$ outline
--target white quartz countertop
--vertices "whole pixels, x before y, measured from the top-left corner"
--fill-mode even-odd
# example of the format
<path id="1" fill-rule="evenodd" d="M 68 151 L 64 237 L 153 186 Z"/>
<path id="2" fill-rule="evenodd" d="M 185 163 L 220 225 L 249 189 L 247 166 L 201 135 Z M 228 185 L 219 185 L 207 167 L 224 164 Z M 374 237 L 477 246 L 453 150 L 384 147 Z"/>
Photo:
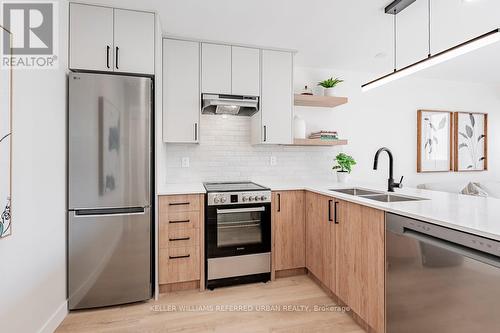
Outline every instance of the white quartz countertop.
<path id="1" fill-rule="evenodd" d="M 439 225 L 500 241 L 500 199 L 479 197 L 436 191 L 424 190 L 412 188 L 395 189 L 395 194 L 428 199 L 419 201 L 393 202 L 389 203 L 376 201 L 361 197 L 331 191 L 331 189 L 352 188 L 354 187 L 386 192 L 387 188 L 372 184 L 354 183 L 346 184 L 334 183 L 296 182 L 260 182 L 260 184 L 270 187 L 273 191 L 296 190 L 306 190 L 343 200 L 363 205 Z"/>
<path id="2" fill-rule="evenodd" d="M 387 189 L 378 185 L 359 183 L 342 184 L 334 182 L 301 181 L 255 180 L 258 184 L 268 187 L 273 191 L 300 190 L 306 190 L 343 200 L 420 220 L 500 241 L 500 199 L 477 197 L 445 192 L 424 190 L 410 188 L 396 189 L 394 193 L 409 196 L 427 199 L 420 201 L 392 202 L 391 203 L 381 202 L 362 197 L 355 196 L 332 191 L 331 189 L 351 188 L 355 187 L 385 192 Z M 158 191 L 158 195 L 206 193 L 202 183 L 193 183 L 191 184 L 166 184 Z"/>
<path id="3" fill-rule="evenodd" d="M 158 186 L 157 193 L 159 195 L 173 195 L 196 194 L 202 194 L 206 193 L 203 183 L 199 182 L 197 183 L 173 183 L 161 184 Z"/>

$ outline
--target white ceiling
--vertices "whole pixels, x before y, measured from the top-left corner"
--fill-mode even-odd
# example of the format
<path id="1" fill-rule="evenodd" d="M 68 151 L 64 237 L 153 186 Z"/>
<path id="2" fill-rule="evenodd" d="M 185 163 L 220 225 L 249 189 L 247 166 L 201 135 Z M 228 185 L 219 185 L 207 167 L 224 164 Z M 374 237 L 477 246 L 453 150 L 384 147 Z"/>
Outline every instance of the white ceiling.
<path id="1" fill-rule="evenodd" d="M 377 74 L 390 72 L 393 67 L 393 16 L 384 13 L 383 9 L 392 0 L 195 0 L 103 0 L 99 2 L 118 6 L 154 10 L 160 14 L 164 33 L 174 35 L 214 40 L 297 49 L 296 65 L 300 66 L 333 68 L 347 70 L 355 70 Z M 500 0 L 432 0 L 432 53 L 437 52 L 500 26 Z M 427 0 L 419 0 L 398 15 L 398 67 L 427 57 Z M 477 76 L 488 75 L 488 81 L 495 80 L 500 82 L 487 65 L 494 60 L 486 58 L 481 65 L 483 69 L 474 68 Z M 445 71 L 438 75 L 452 74 Z"/>

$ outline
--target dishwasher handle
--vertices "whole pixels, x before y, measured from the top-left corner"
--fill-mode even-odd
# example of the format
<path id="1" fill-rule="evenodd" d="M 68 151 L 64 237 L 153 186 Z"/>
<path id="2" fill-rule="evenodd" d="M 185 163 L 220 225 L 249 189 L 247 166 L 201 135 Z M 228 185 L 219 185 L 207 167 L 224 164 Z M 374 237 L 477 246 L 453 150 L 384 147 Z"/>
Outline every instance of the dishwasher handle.
<path id="1" fill-rule="evenodd" d="M 486 253 L 460 244 L 455 243 L 423 233 L 408 228 L 404 228 L 403 235 L 414 239 L 427 244 L 432 245 L 451 252 L 470 258 L 495 267 L 500 268 L 500 258 L 491 254 Z"/>

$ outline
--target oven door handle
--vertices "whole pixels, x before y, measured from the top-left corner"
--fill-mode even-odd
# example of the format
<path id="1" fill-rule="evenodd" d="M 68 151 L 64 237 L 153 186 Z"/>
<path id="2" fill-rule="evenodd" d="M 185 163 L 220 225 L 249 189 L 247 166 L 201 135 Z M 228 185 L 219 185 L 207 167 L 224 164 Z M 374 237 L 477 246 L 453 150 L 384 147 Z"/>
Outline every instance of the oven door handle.
<path id="1" fill-rule="evenodd" d="M 228 209 L 217 209 L 217 214 L 226 214 L 237 213 L 256 212 L 261 212 L 265 211 L 265 207 L 263 206 L 261 207 L 244 208 Z"/>

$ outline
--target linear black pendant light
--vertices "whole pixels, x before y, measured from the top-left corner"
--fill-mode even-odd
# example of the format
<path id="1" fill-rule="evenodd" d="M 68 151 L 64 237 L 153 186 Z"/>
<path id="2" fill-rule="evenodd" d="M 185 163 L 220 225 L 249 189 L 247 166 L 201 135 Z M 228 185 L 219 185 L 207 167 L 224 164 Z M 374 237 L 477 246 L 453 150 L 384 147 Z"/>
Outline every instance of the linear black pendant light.
<path id="1" fill-rule="evenodd" d="M 393 81 L 441 63 L 456 57 L 494 43 L 500 41 L 500 29 L 498 28 L 482 35 L 474 38 L 433 55 L 431 53 L 431 28 L 430 24 L 431 20 L 430 0 L 428 0 L 429 22 L 429 48 L 428 57 L 424 59 L 400 69 L 396 69 L 396 20 L 394 20 L 394 36 L 395 40 L 394 47 L 394 72 L 383 76 L 367 83 L 362 85 L 363 92 L 376 88 Z M 396 15 L 417 0 L 396 0 L 386 7 L 386 13 Z"/>

